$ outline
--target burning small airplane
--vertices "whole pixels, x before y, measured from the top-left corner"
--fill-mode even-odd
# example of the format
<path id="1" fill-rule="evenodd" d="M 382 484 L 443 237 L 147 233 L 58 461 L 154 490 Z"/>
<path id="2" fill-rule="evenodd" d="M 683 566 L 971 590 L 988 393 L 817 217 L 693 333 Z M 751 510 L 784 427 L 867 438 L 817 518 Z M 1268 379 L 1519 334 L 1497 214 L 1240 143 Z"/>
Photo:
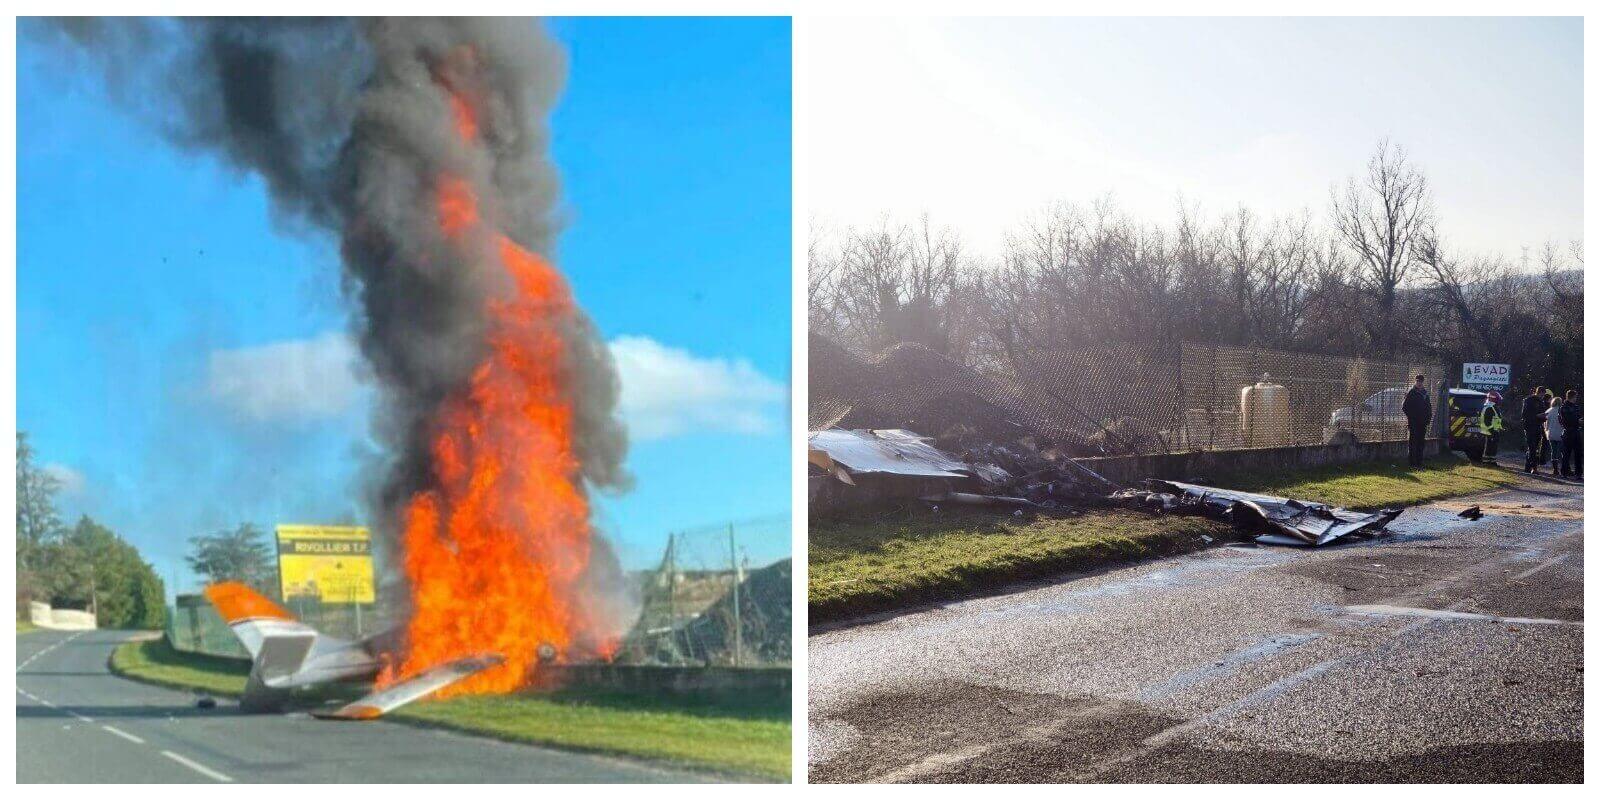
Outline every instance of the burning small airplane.
<path id="1" fill-rule="evenodd" d="M 395 629 L 353 641 L 325 635 L 300 621 L 276 603 L 242 583 L 226 582 L 207 586 L 204 593 L 252 657 L 252 666 L 240 707 L 252 711 L 279 711 L 291 689 L 334 682 L 376 679 L 386 665 L 385 653 L 393 652 Z M 500 654 L 482 654 L 449 661 L 387 686 L 333 711 L 312 711 L 313 716 L 330 719 L 369 720 L 424 697 L 469 676 L 505 662 Z"/>

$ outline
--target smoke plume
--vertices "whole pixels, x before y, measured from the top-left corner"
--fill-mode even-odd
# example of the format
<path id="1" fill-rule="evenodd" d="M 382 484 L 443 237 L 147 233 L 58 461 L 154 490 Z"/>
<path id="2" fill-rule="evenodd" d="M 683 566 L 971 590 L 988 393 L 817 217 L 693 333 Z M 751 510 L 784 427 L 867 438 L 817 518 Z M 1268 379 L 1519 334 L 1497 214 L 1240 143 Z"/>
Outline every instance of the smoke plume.
<path id="1" fill-rule="evenodd" d="M 533 254 L 548 255 L 558 228 L 555 212 L 559 182 L 549 155 L 548 117 L 565 80 L 565 53 L 537 24 L 474 19 L 290 20 L 231 19 L 141 20 L 74 19 L 40 22 L 35 30 L 97 67 L 110 95 L 179 148 L 215 155 L 242 172 L 260 176 L 270 193 L 275 219 L 282 226 L 326 231 L 338 240 L 356 340 L 381 392 L 375 434 L 386 450 L 374 499 L 380 532 L 391 537 L 408 500 L 438 478 L 431 472 L 437 411 L 449 398 L 470 390 L 473 372 L 483 362 L 489 334 L 485 308 L 516 287 L 491 253 L 492 237 L 452 238 L 440 229 L 437 187 L 442 174 L 467 182 L 483 224 Z M 572 450 L 583 481 L 590 487 L 624 488 L 626 435 L 616 413 L 619 385 L 609 351 L 586 315 L 574 306 L 560 315 L 561 381 L 572 407 Z"/>

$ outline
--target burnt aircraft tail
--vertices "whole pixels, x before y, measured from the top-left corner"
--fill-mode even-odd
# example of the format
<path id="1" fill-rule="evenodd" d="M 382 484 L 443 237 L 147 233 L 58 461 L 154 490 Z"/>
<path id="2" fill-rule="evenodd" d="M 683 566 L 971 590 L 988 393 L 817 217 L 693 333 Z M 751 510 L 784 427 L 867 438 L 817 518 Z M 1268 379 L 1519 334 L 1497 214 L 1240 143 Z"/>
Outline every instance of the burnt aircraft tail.
<path id="1" fill-rule="evenodd" d="M 300 671 L 313 647 L 321 636 L 316 630 L 301 622 L 279 605 L 243 583 L 226 582 L 207 586 L 204 593 L 252 657 L 252 668 L 240 705 L 247 710 L 277 710 L 287 695 L 288 682 Z"/>

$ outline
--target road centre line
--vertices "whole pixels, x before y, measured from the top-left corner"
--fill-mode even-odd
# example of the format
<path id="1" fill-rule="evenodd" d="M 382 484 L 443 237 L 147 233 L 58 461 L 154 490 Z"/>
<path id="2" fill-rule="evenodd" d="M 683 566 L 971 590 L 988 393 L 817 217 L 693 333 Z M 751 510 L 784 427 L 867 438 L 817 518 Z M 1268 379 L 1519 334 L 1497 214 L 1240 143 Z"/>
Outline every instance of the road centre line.
<path id="1" fill-rule="evenodd" d="M 137 744 L 145 744 L 145 740 L 139 737 L 110 725 L 101 725 L 103 729 L 115 735 Z"/>
<path id="2" fill-rule="evenodd" d="M 162 750 L 162 755 L 199 773 L 220 782 L 233 782 L 233 778 L 223 773 L 212 769 L 170 750 Z"/>
<path id="3" fill-rule="evenodd" d="M 1569 554 L 1561 554 L 1537 565 L 1523 572 L 1513 576 L 1514 580 L 1527 578 L 1566 559 Z"/>
<path id="4" fill-rule="evenodd" d="M 1346 611 L 1357 614 L 1376 616 L 1404 616 L 1419 617 L 1436 620 L 1485 621 L 1510 624 L 1570 626 L 1583 627 L 1583 622 L 1554 619 L 1507 617 L 1459 611 L 1448 609 L 1442 610 L 1386 605 L 1359 605 L 1345 607 Z"/>
<path id="5" fill-rule="evenodd" d="M 42 649 L 25 660 L 17 666 L 17 672 L 19 672 L 39 657 L 83 635 L 86 631 L 80 631 Z"/>
<path id="6" fill-rule="evenodd" d="M 232 777 L 173 751 L 164 750 L 160 753 L 165 757 L 190 769 L 206 777 L 219 782 L 235 782 Z M 147 741 L 138 736 L 108 724 L 98 725 L 105 731 L 137 745 L 146 745 Z M 18 666 L 18 672 L 39 657 L 81 636 L 84 632 L 79 632 L 39 651 Z M 38 703 L 54 708 L 54 704 L 32 694 L 19 686 L 16 692 Z M 94 719 L 70 709 L 65 709 L 70 716 L 79 721 L 89 724 L 98 724 Z"/>

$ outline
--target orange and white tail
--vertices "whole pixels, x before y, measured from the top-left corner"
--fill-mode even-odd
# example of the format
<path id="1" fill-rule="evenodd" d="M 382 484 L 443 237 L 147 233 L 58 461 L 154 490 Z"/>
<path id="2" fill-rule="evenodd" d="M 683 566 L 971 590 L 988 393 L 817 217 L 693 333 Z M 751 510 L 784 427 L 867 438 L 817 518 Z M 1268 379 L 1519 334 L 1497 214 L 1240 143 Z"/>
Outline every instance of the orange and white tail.
<path id="1" fill-rule="evenodd" d="M 307 647 L 318 635 L 316 630 L 301 622 L 275 602 L 246 585 L 238 582 L 223 582 L 207 586 L 203 592 L 252 657 L 256 658 L 269 640 L 290 639 L 304 641 Z"/>

